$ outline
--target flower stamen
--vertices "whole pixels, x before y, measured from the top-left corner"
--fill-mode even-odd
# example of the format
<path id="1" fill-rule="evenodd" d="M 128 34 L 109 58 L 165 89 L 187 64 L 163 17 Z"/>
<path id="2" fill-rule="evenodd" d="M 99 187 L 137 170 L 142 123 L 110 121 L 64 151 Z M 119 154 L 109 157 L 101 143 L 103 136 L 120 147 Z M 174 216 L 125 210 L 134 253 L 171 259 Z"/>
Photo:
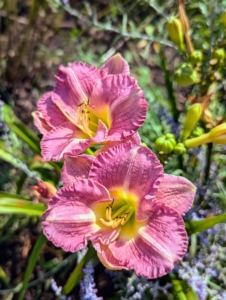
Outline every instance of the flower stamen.
<path id="1" fill-rule="evenodd" d="M 134 212 L 134 210 L 133 206 L 129 203 L 126 204 L 122 206 L 112 215 L 113 209 L 114 197 L 111 204 L 107 206 L 106 210 L 106 214 L 105 217 L 107 221 L 106 221 L 102 218 L 100 218 L 100 222 L 104 225 L 108 227 L 117 228 L 118 226 L 126 224 L 126 223 Z"/>

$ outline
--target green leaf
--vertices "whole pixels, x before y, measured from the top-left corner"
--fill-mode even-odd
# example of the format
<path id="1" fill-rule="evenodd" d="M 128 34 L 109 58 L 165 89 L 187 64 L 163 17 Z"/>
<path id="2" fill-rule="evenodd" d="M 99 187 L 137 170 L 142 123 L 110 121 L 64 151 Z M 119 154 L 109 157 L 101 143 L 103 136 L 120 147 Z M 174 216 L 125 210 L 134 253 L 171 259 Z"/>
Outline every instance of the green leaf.
<path id="1" fill-rule="evenodd" d="M 90 246 L 87 252 L 80 262 L 78 263 L 68 279 L 62 290 L 62 294 L 66 295 L 72 291 L 73 289 L 83 277 L 83 273 L 82 270 L 90 259 L 94 259 L 94 264 L 95 266 L 98 262 L 99 261 L 96 255 L 96 252 L 94 248 Z"/>
<path id="2" fill-rule="evenodd" d="M 17 157 L 15 157 L 15 154 L 11 154 L 10 152 L 5 149 L 4 150 L 1 143 L 0 146 L 0 159 L 1 159 L 11 164 L 15 167 L 17 168 L 21 168 L 21 163 L 22 163 L 21 159 L 20 159 Z"/>
<path id="3" fill-rule="evenodd" d="M 8 105 L 4 104 L 3 107 L 3 115 L 4 121 L 11 131 L 12 131 L 22 140 L 34 151 L 39 154 L 40 154 L 40 141 L 38 137 L 25 125 L 16 117 L 12 109 Z"/>
<path id="4" fill-rule="evenodd" d="M 172 279 L 171 281 L 173 286 L 173 293 L 177 300 L 188 300 L 185 294 L 185 292 L 184 283 L 181 281 L 176 279 Z"/>
<path id="5" fill-rule="evenodd" d="M 197 232 L 201 232 L 211 228 L 216 225 L 220 223 L 226 223 L 226 213 L 214 217 L 206 218 L 202 220 L 193 221 L 189 221 L 185 222 L 187 233 L 190 235 Z"/>
<path id="6" fill-rule="evenodd" d="M 190 287 L 189 287 L 188 291 L 186 293 L 187 300 L 199 300 L 198 296 L 197 295 L 194 290 Z"/>
<path id="7" fill-rule="evenodd" d="M 45 205 L 41 203 L 34 204 L 29 200 L 24 199 L 24 198 L 19 195 L 12 195 L 1 192 L 0 193 L 0 214 L 13 214 L 11 213 L 25 214 L 29 216 L 41 216 L 46 209 Z"/>
<path id="8" fill-rule="evenodd" d="M 26 269 L 25 272 L 24 276 L 22 289 L 20 291 L 19 295 L 18 300 L 23 300 L 27 285 L 29 281 L 30 275 L 31 275 L 36 264 L 36 262 L 41 251 L 47 240 L 45 236 L 41 233 L 38 238 L 33 249 L 29 258 L 28 264 Z"/>

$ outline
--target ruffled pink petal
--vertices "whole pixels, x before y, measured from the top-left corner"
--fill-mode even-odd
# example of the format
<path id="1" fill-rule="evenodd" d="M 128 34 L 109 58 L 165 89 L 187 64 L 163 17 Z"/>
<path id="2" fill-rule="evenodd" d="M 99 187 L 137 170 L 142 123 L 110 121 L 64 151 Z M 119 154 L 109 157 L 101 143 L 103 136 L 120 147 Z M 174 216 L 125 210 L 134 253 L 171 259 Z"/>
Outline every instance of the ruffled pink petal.
<path id="1" fill-rule="evenodd" d="M 38 109 L 42 114 L 45 119 L 46 122 L 52 127 L 60 126 L 62 124 L 69 121 L 67 119 L 56 105 L 52 100 L 52 93 L 50 92 L 45 94 L 44 94 L 38 103 Z"/>
<path id="2" fill-rule="evenodd" d="M 163 180 L 161 182 L 158 192 L 156 196 L 156 200 L 159 202 L 163 202 L 163 203 L 177 211 L 179 214 L 184 215 L 191 207 L 194 200 L 195 195 L 196 191 L 196 188 L 190 181 L 183 177 L 179 176 L 164 174 Z"/>
<path id="3" fill-rule="evenodd" d="M 120 75 L 110 75 L 102 80 L 98 81 L 90 98 L 90 106 L 98 118 L 103 118 L 103 115 L 108 115 L 108 122 L 109 130 L 107 140 L 114 141 L 122 140 L 126 137 L 133 134 L 144 122 L 146 115 L 148 106 L 142 91 L 138 86 L 136 80 L 127 75 L 118 74 Z"/>
<path id="4" fill-rule="evenodd" d="M 108 246 L 109 245 L 105 245 L 99 244 L 100 245 L 96 248 L 97 252 L 97 255 L 103 265 L 107 268 L 112 270 L 116 270 L 127 269 L 124 265 L 120 266 L 119 260 L 114 257 Z M 94 246 L 95 248 L 95 245 Z"/>
<path id="5" fill-rule="evenodd" d="M 87 236 L 92 236 L 99 228 L 95 225 L 96 217 L 92 209 L 92 205 L 97 202 L 101 202 L 110 201 L 109 193 L 105 188 L 98 183 L 93 182 L 89 180 L 79 180 L 74 185 L 61 188 L 48 204 L 48 210 L 44 213 L 42 225 L 44 233 L 50 241 L 52 241 L 55 246 L 63 248 L 66 251 L 74 252 L 86 246 L 87 242 Z"/>
<path id="6" fill-rule="evenodd" d="M 68 156 L 73 156 L 77 155 L 81 153 L 89 147 L 91 143 L 91 141 L 79 128 L 68 122 L 60 126 L 53 129 L 48 133 L 44 136 L 41 142 L 42 154 L 46 161 L 52 160 L 59 161 L 63 159 Z"/>
<path id="7" fill-rule="evenodd" d="M 120 54 L 119 53 L 115 55 L 108 59 L 106 63 L 102 66 L 100 70 L 107 69 L 107 74 L 120 74 L 125 73 L 123 74 L 129 75 L 129 67 L 128 63 L 124 60 Z"/>
<path id="8" fill-rule="evenodd" d="M 38 111 L 36 111 L 32 113 L 33 118 L 35 126 L 36 126 L 41 133 L 41 134 L 45 134 L 49 132 L 51 129 L 52 131 L 52 127 L 49 126 L 46 121 L 45 118 L 44 118 L 42 113 Z"/>
<path id="9" fill-rule="evenodd" d="M 52 98 L 54 103 L 60 104 L 61 109 L 69 114 L 72 119 L 76 118 L 76 112 L 79 104 L 84 103 L 82 102 L 87 101 L 90 95 L 97 80 L 101 78 L 100 72 L 94 67 L 88 65 L 84 63 L 79 63 L 75 62 L 73 63 L 69 63 L 67 67 L 61 66 L 59 68 L 58 73 L 56 77 L 57 81 Z"/>
<path id="10" fill-rule="evenodd" d="M 72 157 L 67 157 L 65 160 L 64 165 L 62 169 L 62 173 L 61 174 L 64 185 L 71 185 L 76 181 L 82 179 L 87 179 L 91 166 L 95 159 L 95 157 L 88 155 L 78 155 L 80 156 Z"/>
<path id="11" fill-rule="evenodd" d="M 154 208 L 152 214 L 149 219 L 146 226 L 139 229 L 137 236 L 130 240 L 125 240 L 119 236 L 119 238 L 109 245 L 110 253 L 107 248 L 102 247 L 102 250 L 101 254 L 102 258 L 106 260 L 106 265 L 108 264 L 116 268 L 122 267 L 128 269 L 134 269 L 138 276 L 144 276 L 147 278 L 156 278 L 164 275 L 170 272 L 173 268 L 175 263 L 179 262 L 183 257 L 187 249 L 188 240 L 183 220 L 177 212 L 161 203 L 158 203 Z M 101 250 L 101 246 L 94 246 Z"/>
<path id="12" fill-rule="evenodd" d="M 132 192 L 142 199 L 147 193 L 153 197 L 156 195 L 159 184 L 163 175 L 163 168 L 156 156 L 150 149 L 135 144 L 127 143 L 123 143 L 110 149 L 106 152 L 99 154 L 93 164 L 90 171 L 89 178 L 95 180 L 103 185 L 108 189 L 121 187 L 125 191 Z"/>
<path id="13" fill-rule="evenodd" d="M 126 138 L 125 140 L 121 141 L 108 141 L 106 144 L 96 151 L 95 152 L 95 156 L 96 156 L 101 153 L 104 152 L 106 152 L 108 149 L 113 147 L 122 143 L 126 143 L 130 142 L 140 145 L 140 141 L 141 142 L 139 134 L 137 132 L 132 135 Z"/>

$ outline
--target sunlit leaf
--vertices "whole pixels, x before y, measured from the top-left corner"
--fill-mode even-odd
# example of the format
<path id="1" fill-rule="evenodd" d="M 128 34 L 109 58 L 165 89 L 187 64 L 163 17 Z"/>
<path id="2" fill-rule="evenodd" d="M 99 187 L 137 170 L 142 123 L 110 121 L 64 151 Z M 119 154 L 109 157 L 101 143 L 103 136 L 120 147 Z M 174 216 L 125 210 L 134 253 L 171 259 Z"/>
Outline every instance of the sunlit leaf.
<path id="1" fill-rule="evenodd" d="M 11 195 L 1 192 L 0 195 L 0 214 L 13 214 L 11 213 L 25 214 L 29 216 L 41 216 L 46 209 L 46 207 L 44 204 L 40 203 L 35 204 L 30 201 L 31 200 L 26 200 L 19 195 Z"/>
<path id="2" fill-rule="evenodd" d="M 211 228 L 217 224 L 222 223 L 226 223 L 226 212 L 225 214 L 219 215 L 214 217 L 206 218 L 202 220 L 192 221 L 188 221 L 184 224 L 186 224 L 186 229 L 189 235 L 190 235 L 197 232 L 201 232 Z"/>

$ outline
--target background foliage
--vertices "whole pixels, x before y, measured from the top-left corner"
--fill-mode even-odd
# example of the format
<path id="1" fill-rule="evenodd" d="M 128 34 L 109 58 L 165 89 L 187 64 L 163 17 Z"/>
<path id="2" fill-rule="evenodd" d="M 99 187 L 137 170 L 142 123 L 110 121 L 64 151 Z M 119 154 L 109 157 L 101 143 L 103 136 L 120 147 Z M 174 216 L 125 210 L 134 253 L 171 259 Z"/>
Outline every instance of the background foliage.
<path id="1" fill-rule="evenodd" d="M 201 78 L 198 83 L 184 88 L 177 86 L 173 79 L 173 73 L 179 63 L 188 59 L 169 39 L 166 28 L 166 22 L 173 16 L 177 16 L 177 2 L 169 0 L 122 0 L 71 1 L 61 0 L 0 0 L 0 126 L 0 215 L 0 299 L 85 299 L 158 299 L 226 299 L 225 239 L 226 173 L 225 166 L 226 146 L 210 144 L 188 150 L 183 156 L 171 154 L 166 156 L 158 153 L 155 148 L 155 141 L 159 136 L 171 132 L 178 138 L 184 119 L 186 111 L 195 98 L 199 101 L 211 91 L 213 92 L 209 108 L 212 120 L 216 124 L 225 120 L 226 111 L 225 76 L 225 62 L 212 64 L 214 50 L 226 47 L 226 27 L 222 19 L 222 14 L 226 9 L 226 1 L 191 0 L 186 2 L 185 8 L 190 22 L 189 32 L 195 49 L 203 51 L 204 58 L 199 70 Z M 157 280 L 147 280 L 136 276 L 132 271 L 114 272 L 105 270 L 97 261 L 94 250 L 90 247 L 86 253 L 70 254 L 54 247 L 42 234 L 40 217 L 45 209 L 45 203 L 37 203 L 38 194 L 34 190 L 37 177 L 52 184 L 58 188 L 61 184 L 60 179 L 61 163 L 45 162 L 40 155 L 39 141 L 41 137 L 33 125 L 31 114 L 36 108 L 37 101 L 44 92 L 52 90 L 55 83 L 54 79 L 58 66 L 73 61 L 83 61 L 98 67 L 118 51 L 130 64 L 131 72 L 145 92 L 149 107 L 146 122 L 140 130 L 142 141 L 157 153 L 167 173 L 185 176 L 197 186 L 197 196 L 192 210 L 185 216 L 187 232 L 191 235 L 188 252 L 184 260 L 176 266 L 172 273 Z M 209 122 L 203 120 L 198 124 L 207 132 Z"/>

